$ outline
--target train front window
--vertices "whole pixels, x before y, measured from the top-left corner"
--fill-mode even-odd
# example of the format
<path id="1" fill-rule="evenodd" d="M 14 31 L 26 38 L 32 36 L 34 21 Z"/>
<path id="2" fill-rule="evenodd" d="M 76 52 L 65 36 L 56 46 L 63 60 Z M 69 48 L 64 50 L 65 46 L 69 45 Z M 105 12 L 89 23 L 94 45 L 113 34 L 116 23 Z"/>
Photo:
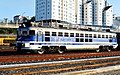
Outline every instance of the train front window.
<path id="1" fill-rule="evenodd" d="M 31 36 L 35 35 L 35 30 L 30 30 L 29 33 L 30 37 Z"/>
<path id="2" fill-rule="evenodd" d="M 22 31 L 22 35 L 25 36 L 27 36 L 27 34 L 28 36 L 27 31 Z"/>

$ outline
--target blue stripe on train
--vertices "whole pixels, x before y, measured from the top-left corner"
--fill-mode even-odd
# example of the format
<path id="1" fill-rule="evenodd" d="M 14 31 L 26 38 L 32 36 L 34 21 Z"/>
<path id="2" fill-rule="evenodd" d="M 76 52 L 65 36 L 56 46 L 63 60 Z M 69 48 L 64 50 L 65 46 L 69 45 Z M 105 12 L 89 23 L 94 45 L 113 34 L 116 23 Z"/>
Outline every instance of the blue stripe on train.
<path id="1" fill-rule="evenodd" d="M 40 36 L 36 37 L 38 36 L 18 36 L 17 41 L 36 41 L 40 42 L 45 41 L 45 37 L 45 35 Z M 47 42 L 76 42 L 76 37 L 64 37 L 56 36 L 51 36 L 50 37 L 50 41 Z M 117 39 L 113 38 L 114 39 L 100 38 L 83 38 L 86 39 L 92 39 L 92 42 L 90 43 L 95 42 L 108 42 L 117 43 Z M 77 37 L 78 38 L 80 39 L 82 37 Z M 49 36 L 46 36 L 47 37 L 49 37 Z M 38 41 L 37 39 L 38 37 Z M 84 39 L 84 41 L 85 41 L 85 40 Z M 111 40 L 111 41 L 110 42 L 110 40 Z"/>
<path id="2" fill-rule="evenodd" d="M 98 45 L 99 43 L 96 44 L 92 43 L 94 44 L 90 43 L 30 43 L 30 45 Z M 117 45 L 117 43 L 113 43 L 112 45 Z"/>

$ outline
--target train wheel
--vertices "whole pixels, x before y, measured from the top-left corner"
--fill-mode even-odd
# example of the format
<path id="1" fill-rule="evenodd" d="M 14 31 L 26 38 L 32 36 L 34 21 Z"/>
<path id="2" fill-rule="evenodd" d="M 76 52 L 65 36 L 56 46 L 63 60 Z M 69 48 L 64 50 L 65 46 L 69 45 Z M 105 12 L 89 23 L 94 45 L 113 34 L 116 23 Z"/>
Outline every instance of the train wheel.
<path id="1" fill-rule="evenodd" d="M 99 46 L 99 48 L 95 51 L 98 52 L 102 51 L 104 47 L 103 46 Z"/>
<path id="2" fill-rule="evenodd" d="M 37 54 L 43 54 L 45 52 L 41 50 L 36 51 L 39 53 Z"/>
<path id="3" fill-rule="evenodd" d="M 58 49 L 58 51 L 60 54 L 64 53 L 64 51 L 60 49 Z"/>
<path id="4" fill-rule="evenodd" d="M 39 54 L 43 54 L 45 52 L 44 48 L 41 49 L 36 52 Z"/>
<path id="5" fill-rule="evenodd" d="M 106 47 L 106 49 L 109 53 L 111 51 L 110 47 Z"/>
<path id="6" fill-rule="evenodd" d="M 64 52 L 66 48 L 64 46 L 60 46 L 62 47 L 58 48 L 58 52 L 61 54 L 64 53 Z"/>
<path id="7" fill-rule="evenodd" d="M 18 48 L 17 51 L 18 54 L 20 54 L 24 52 L 22 50 Z"/>
<path id="8" fill-rule="evenodd" d="M 96 52 L 100 52 L 100 49 L 97 49 Z"/>

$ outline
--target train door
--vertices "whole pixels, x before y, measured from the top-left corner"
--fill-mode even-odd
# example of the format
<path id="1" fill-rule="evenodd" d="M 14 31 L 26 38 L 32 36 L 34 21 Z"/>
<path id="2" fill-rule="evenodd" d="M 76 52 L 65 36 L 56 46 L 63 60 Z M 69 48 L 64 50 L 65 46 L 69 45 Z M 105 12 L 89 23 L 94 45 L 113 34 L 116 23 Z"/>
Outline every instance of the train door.
<path id="1" fill-rule="evenodd" d="M 120 48 L 120 33 L 117 33 L 117 38 L 118 48 Z"/>
<path id="2" fill-rule="evenodd" d="M 37 41 L 39 41 L 43 42 L 43 36 L 41 31 L 38 31 L 37 34 Z"/>

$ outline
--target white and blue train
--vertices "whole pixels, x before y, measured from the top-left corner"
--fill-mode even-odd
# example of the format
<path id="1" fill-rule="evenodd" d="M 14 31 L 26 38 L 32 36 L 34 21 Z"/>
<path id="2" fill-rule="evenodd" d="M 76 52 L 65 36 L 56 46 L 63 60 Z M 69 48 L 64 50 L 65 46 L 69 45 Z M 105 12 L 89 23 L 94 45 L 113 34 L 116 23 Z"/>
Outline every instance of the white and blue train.
<path id="1" fill-rule="evenodd" d="M 35 51 L 39 53 L 39 54 L 43 54 L 45 52 L 56 52 L 56 51 L 60 53 L 63 53 L 64 51 L 73 50 L 96 50 L 98 52 L 102 50 L 105 50 L 110 51 L 116 49 L 117 45 L 118 46 L 117 42 L 116 33 L 104 32 L 88 31 L 75 30 L 63 29 L 46 28 L 34 27 L 21 27 L 23 28 L 18 28 L 17 31 L 17 39 L 16 46 L 18 51 L 23 51 L 21 52 L 30 51 Z"/>

